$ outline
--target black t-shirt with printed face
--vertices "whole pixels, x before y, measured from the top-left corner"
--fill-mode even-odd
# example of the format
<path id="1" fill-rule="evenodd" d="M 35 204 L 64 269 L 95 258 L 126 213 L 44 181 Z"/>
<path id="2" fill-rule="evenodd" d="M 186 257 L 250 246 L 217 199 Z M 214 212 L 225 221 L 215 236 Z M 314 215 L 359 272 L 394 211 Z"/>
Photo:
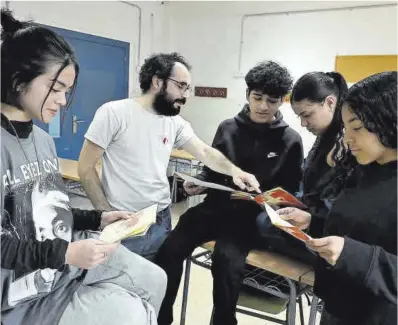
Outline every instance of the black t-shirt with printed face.
<path id="1" fill-rule="evenodd" d="M 68 303 L 72 295 L 83 279 L 85 271 L 68 265 L 60 265 L 59 261 L 64 260 L 64 256 L 45 260 L 40 255 L 53 256 L 59 254 L 64 254 L 68 243 L 73 237 L 74 221 L 68 195 L 59 171 L 58 160 L 53 140 L 49 135 L 39 128 L 30 126 L 27 136 L 17 137 L 2 126 L 1 131 L 1 223 L 2 267 L 1 271 L 2 285 L 2 321 L 4 325 L 13 324 L 32 324 L 53 325 L 57 323 Z M 13 253 L 18 251 L 14 246 L 30 243 L 30 256 L 23 256 L 25 252 Z"/>

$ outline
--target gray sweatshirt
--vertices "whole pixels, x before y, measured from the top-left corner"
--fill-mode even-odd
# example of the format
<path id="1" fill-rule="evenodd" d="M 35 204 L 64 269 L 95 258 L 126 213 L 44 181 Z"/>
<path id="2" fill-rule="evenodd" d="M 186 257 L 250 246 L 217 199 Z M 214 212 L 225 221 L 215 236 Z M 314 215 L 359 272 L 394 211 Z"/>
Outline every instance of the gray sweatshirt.
<path id="1" fill-rule="evenodd" d="M 5 129 L 2 120 L 1 137 L 1 248 L 2 255 L 1 270 L 2 300 L 1 307 L 3 325 L 33 324 L 48 325 L 57 324 L 73 294 L 84 278 L 86 271 L 64 264 L 65 249 L 74 236 L 73 216 L 68 196 L 60 174 L 55 146 L 53 140 L 46 132 L 35 126 L 27 138 L 20 138 L 19 143 L 16 136 Z"/>

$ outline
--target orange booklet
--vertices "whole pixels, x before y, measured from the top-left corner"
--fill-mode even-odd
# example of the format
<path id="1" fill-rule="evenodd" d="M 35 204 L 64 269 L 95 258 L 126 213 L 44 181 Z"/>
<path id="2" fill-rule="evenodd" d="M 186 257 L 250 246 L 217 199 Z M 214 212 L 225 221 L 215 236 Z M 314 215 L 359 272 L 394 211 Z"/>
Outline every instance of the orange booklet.
<path id="1" fill-rule="evenodd" d="M 291 194 L 282 188 L 278 187 L 260 194 L 253 194 L 245 192 L 235 192 L 231 194 L 231 198 L 236 199 L 249 200 L 253 200 L 259 204 L 266 203 L 270 205 L 275 205 L 279 206 L 284 207 L 288 206 L 295 207 L 302 209 L 306 209 L 308 207 Z"/>

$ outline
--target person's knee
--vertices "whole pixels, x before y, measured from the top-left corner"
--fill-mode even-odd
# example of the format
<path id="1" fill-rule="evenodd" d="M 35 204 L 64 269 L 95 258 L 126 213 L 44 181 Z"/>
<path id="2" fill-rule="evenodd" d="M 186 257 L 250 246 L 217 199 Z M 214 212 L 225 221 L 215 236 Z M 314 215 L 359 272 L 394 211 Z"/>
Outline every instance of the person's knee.
<path id="1" fill-rule="evenodd" d="M 152 295 L 163 298 L 165 294 L 167 285 L 167 276 L 164 270 L 160 267 L 152 263 L 151 263 L 150 267 L 148 267 L 147 271 L 147 275 L 151 280 L 151 287 L 147 289 L 150 291 Z"/>
<path id="2" fill-rule="evenodd" d="M 189 240 L 189 234 L 186 234 L 179 232 L 172 231 L 166 239 L 162 246 L 160 248 L 156 256 L 156 263 L 163 267 L 171 262 L 175 263 L 178 262 L 182 263 L 191 253 L 189 249 L 187 249 Z"/>
<path id="3" fill-rule="evenodd" d="M 223 243 L 223 245 L 216 246 L 216 248 L 212 256 L 212 270 L 213 274 L 217 271 L 228 273 L 239 273 L 243 272 L 246 258 L 247 254 L 244 253 L 238 246 L 233 244 Z"/>
<path id="4" fill-rule="evenodd" d="M 167 279 L 167 275 L 165 271 L 159 267 L 157 267 L 158 269 L 157 273 L 159 274 L 157 276 L 159 280 L 158 283 L 158 292 L 162 295 L 160 296 L 164 297 L 166 291 L 168 278 Z"/>
<path id="5" fill-rule="evenodd" d="M 113 325 L 117 319 L 117 325 L 148 325 L 148 319 L 155 317 L 155 311 L 153 307 L 136 294 L 123 289 L 111 283 L 96 283 L 98 284 L 87 286 L 80 286 L 74 295 L 71 301 L 64 312 L 58 324 L 59 325 L 86 324 L 94 324 Z"/>
<path id="6" fill-rule="evenodd" d="M 114 306 L 114 303 L 110 304 L 112 307 L 112 313 L 115 317 L 111 324 L 115 324 L 114 320 L 117 319 L 117 325 L 132 325 L 130 324 L 138 325 L 148 325 L 148 319 L 155 317 L 155 311 L 152 306 L 146 303 L 139 297 L 128 296 L 122 301 L 120 298 L 118 306 Z M 108 300 L 112 301 L 111 299 Z"/>
<path id="7" fill-rule="evenodd" d="M 256 220 L 256 226 L 259 233 L 261 237 L 266 237 L 275 233 L 275 228 L 272 223 L 266 211 L 264 211 L 257 215 Z"/>
<path id="8" fill-rule="evenodd" d="M 118 319 L 117 323 L 121 325 L 132 325 L 130 324 L 139 325 L 148 325 L 148 318 L 152 317 L 151 316 L 147 314 L 152 312 L 146 308 L 145 307 L 141 300 L 139 299 L 134 298 L 133 300 L 129 301 L 129 305 L 127 311 L 126 309 L 126 313 L 119 318 Z"/>

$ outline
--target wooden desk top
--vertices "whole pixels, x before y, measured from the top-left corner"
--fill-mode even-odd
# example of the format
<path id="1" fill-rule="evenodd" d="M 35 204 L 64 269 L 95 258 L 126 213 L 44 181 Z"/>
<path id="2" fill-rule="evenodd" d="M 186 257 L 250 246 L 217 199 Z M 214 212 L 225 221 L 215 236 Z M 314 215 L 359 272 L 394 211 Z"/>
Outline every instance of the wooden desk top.
<path id="1" fill-rule="evenodd" d="M 196 158 L 184 150 L 174 149 L 173 149 L 170 157 L 179 159 L 192 160 L 196 160 Z"/>
<path id="2" fill-rule="evenodd" d="M 60 170 L 62 177 L 65 178 L 76 181 L 80 180 L 78 173 L 78 161 L 60 158 L 58 158 Z"/>
<path id="3" fill-rule="evenodd" d="M 68 179 L 76 181 L 80 181 L 80 178 L 78 174 L 78 161 L 74 160 L 59 158 L 59 162 L 60 170 L 62 177 Z M 172 154 L 171 152 L 171 157 L 174 158 L 189 160 L 195 160 L 195 157 L 194 157 L 187 152 L 183 150 L 173 149 Z M 100 161 L 97 165 L 97 170 L 99 173 L 101 169 L 101 165 Z"/>
<path id="4" fill-rule="evenodd" d="M 262 269 L 279 275 L 284 276 L 292 280 L 296 281 L 312 286 L 314 285 L 314 272 L 312 268 L 304 263 L 279 254 L 268 252 L 266 251 L 252 250 L 249 254 L 246 261 L 248 264 Z M 206 243 L 201 247 L 213 251 L 215 243 L 214 241 Z"/>
<path id="5" fill-rule="evenodd" d="M 60 170 L 62 177 L 71 180 L 76 181 L 80 181 L 80 178 L 78 174 L 78 161 L 68 159 L 58 158 Z M 101 163 L 99 162 L 96 167 L 98 173 L 100 173 L 101 169 Z"/>

